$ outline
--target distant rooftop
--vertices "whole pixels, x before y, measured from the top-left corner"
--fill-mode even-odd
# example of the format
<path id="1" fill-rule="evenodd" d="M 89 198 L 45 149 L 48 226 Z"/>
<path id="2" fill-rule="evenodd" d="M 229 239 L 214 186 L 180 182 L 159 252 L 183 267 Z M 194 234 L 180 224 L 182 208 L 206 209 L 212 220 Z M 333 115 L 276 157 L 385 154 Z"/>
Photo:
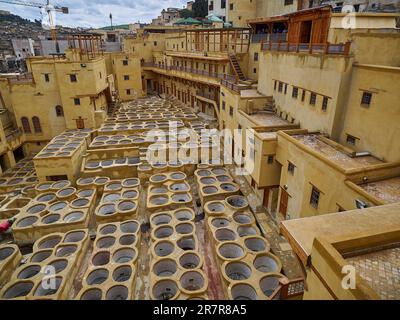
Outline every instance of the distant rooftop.
<path id="1" fill-rule="evenodd" d="M 384 163 L 384 162 L 371 155 L 364 156 L 352 157 L 343 150 L 334 147 L 321 139 L 320 140 L 321 135 L 317 134 L 300 134 L 296 135 L 292 135 L 292 137 L 313 150 L 336 164 L 346 170 L 362 168 L 366 166 L 375 165 Z M 331 144 L 334 144 L 333 140 Z"/>
<path id="2" fill-rule="evenodd" d="M 396 177 L 388 179 L 384 179 L 377 181 L 360 184 L 359 186 L 367 192 L 376 198 L 377 198 L 387 204 L 392 203 L 400 202 L 400 177 Z"/>

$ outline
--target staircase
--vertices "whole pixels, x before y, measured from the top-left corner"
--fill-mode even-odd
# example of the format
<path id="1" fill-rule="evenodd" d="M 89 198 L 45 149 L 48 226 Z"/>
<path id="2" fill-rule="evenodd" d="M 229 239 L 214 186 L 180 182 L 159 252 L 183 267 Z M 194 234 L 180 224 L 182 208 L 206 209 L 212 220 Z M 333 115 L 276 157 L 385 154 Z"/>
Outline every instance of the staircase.
<path id="1" fill-rule="evenodd" d="M 113 116 L 115 111 L 116 111 L 116 104 L 115 102 L 111 102 L 110 104 L 109 102 L 107 113 L 108 116 Z"/>
<path id="2" fill-rule="evenodd" d="M 235 54 L 230 54 L 229 56 L 230 62 L 232 66 L 237 77 L 242 81 L 246 81 L 247 79 L 243 73 L 240 67 L 239 63 Z"/>

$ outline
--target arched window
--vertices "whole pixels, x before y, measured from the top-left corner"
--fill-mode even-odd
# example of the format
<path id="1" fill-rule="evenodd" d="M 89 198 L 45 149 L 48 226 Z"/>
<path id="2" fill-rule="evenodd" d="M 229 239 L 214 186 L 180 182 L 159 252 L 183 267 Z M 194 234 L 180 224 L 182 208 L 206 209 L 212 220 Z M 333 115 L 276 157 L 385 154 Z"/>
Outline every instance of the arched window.
<path id="1" fill-rule="evenodd" d="M 33 118 L 32 116 L 32 121 L 35 133 L 41 133 L 42 131 L 41 125 L 40 123 L 40 119 L 38 117 L 34 116 Z"/>
<path id="2" fill-rule="evenodd" d="M 55 108 L 56 113 L 57 117 L 62 117 L 64 116 L 63 107 L 59 105 L 58 104 Z"/>
<path id="3" fill-rule="evenodd" d="M 22 117 L 21 120 L 22 125 L 24 133 L 31 133 L 31 129 L 28 118 L 26 117 Z"/>

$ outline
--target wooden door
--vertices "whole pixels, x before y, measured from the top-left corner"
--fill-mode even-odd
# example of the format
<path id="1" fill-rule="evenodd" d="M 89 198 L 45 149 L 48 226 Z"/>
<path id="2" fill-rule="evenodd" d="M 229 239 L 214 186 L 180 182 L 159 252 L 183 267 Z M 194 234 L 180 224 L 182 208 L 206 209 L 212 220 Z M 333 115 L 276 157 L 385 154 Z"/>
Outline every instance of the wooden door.
<path id="1" fill-rule="evenodd" d="M 85 127 L 84 122 L 84 118 L 83 120 L 80 116 L 77 120 L 76 118 L 76 123 L 77 129 L 84 129 Z"/>
<path id="2" fill-rule="evenodd" d="M 286 220 L 287 210 L 289 196 L 287 192 L 283 189 L 281 187 L 281 194 L 279 207 L 279 211 L 285 218 Z"/>
<path id="3" fill-rule="evenodd" d="M 265 188 L 264 190 L 264 194 L 263 205 L 265 208 L 268 208 L 269 202 L 270 189 L 269 188 Z"/>

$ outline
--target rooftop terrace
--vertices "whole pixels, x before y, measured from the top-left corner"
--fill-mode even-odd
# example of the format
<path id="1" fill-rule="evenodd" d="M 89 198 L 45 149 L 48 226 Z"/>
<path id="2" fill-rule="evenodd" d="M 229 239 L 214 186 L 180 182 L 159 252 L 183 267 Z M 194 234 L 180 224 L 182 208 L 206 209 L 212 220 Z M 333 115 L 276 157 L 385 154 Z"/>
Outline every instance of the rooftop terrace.
<path id="1" fill-rule="evenodd" d="M 376 198 L 383 201 L 385 203 L 393 203 L 400 202 L 400 177 L 394 177 L 392 178 L 379 180 L 377 181 L 360 184 L 359 186 L 367 192 Z"/>

